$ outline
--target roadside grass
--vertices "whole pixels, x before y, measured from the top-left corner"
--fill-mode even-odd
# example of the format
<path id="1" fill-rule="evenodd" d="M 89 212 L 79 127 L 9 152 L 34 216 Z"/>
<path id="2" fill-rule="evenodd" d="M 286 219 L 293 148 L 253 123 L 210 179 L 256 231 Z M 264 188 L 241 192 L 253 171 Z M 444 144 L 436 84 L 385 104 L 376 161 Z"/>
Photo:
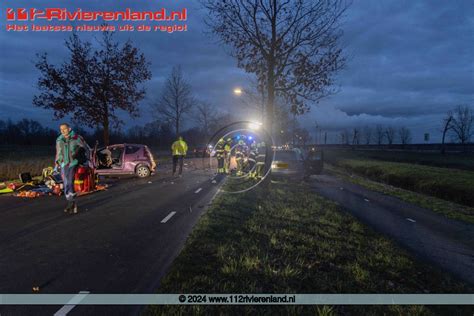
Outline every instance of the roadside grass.
<path id="1" fill-rule="evenodd" d="M 474 153 L 447 153 L 443 155 L 439 153 L 427 152 L 400 151 L 388 150 L 358 150 L 336 149 L 324 149 L 325 159 L 328 161 L 333 162 L 340 159 L 364 159 L 397 162 L 401 162 L 432 166 L 446 168 L 450 168 L 474 171 Z"/>
<path id="2" fill-rule="evenodd" d="M 366 227 L 350 215 L 340 210 L 337 205 L 317 195 L 304 183 L 272 183 L 241 194 L 220 194 L 195 226 L 179 256 L 175 259 L 167 275 L 162 279 L 159 293 L 286 293 L 291 294 L 324 293 L 472 293 L 472 288 L 452 278 L 442 271 L 420 262 L 386 238 Z M 181 306 L 149 306 L 143 313 L 147 315 L 223 314 L 239 315 L 244 314 L 337 315 L 433 315 L 441 313 L 463 314 L 470 315 L 470 307 L 454 306 L 292 306 L 228 306 L 195 305 Z"/>
<path id="3" fill-rule="evenodd" d="M 472 207 L 474 206 L 474 172 L 463 170 L 425 166 L 413 164 L 382 161 L 355 159 L 340 159 L 334 162 L 335 165 L 345 170 L 368 178 L 372 180 L 381 182 L 412 191 L 432 196 L 456 203 Z"/>
<path id="4" fill-rule="evenodd" d="M 41 175 L 43 169 L 49 166 L 53 166 L 54 160 L 54 146 L 50 147 L 48 146 L 0 146 L 0 181 L 17 180 L 19 179 L 19 173 L 30 172 L 33 177 Z"/>
<path id="5" fill-rule="evenodd" d="M 394 196 L 402 200 L 435 212 L 445 216 L 448 218 L 474 224 L 474 208 L 458 204 L 438 198 L 415 192 L 399 188 L 386 184 L 370 180 L 361 176 L 356 175 L 335 166 L 326 164 L 325 169 L 334 175 L 345 180 L 362 186 L 370 190 L 375 191 Z"/>

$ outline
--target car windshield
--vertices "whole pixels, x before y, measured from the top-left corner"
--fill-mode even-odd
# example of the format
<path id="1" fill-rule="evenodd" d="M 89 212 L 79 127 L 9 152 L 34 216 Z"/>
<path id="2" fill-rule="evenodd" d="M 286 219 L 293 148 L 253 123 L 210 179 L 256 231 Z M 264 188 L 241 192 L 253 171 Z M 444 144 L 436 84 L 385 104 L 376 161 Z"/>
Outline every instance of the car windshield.
<path id="1" fill-rule="evenodd" d="M 276 151 L 275 154 L 275 160 L 278 161 L 294 161 L 298 160 L 297 157 L 296 152 L 294 151 Z"/>

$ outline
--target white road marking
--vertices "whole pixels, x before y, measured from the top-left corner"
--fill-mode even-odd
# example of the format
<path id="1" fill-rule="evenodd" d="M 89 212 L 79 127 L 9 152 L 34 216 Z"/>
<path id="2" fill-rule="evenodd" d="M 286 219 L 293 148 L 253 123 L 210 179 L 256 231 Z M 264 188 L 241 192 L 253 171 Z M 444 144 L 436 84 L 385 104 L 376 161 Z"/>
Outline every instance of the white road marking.
<path id="1" fill-rule="evenodd" d="M 343 187 L 340 187 L 340 190 L 343 190 Z"/>
<path id="2" fill-rule="evenodd" d="M 416 221 L 410 218 L 407 218 L 405 219 L 411 222 L 415 223 Z"/>
<path id="3" fill-rule="evenodd" d="M 192 212 L 192 208 L 193 207 L 189 206 L 189 211 Z"/>
<path id="4" fill-rule="evenodd" d="M 170 218 L 176 214 L 176 212 L 174 211 L 170 212 L 161 222 L 162 223 L 166 223 Z"/>
<path id="5" fill-rule="evenodd" d="M 195 191 L 196 194 L 200 192 L 202 189 L 203 188 L 200 188 Z"/>
<path id="6" fill-rule="evenodd" d="M 63 316 L 70 312 L 76 305 L 71 305 L 73 304 L 77 304 L 83 300 L 90 292 L 88 291 L 80 291 L 79 294 L 75 295 L 70 301 L 54 314 L 54 316 Z"/>
<path id="7" fill-rule="evenodd" d="M 363 199 L 367 202 L 369 202 L 369 200 L 367 199 Z"/>

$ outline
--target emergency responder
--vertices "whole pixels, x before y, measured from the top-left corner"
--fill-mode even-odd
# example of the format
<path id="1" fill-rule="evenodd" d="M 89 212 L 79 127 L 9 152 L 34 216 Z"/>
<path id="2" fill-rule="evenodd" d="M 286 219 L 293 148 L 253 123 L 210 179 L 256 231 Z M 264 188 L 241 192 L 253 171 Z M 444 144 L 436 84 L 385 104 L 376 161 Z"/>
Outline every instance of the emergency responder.
<path id="1" fill-rule="evenodd" d="M 218 174 L 224 174 L 225 172 L 225 165 L 224 167 L 225 161 L 225 148 L 224 150 L 225 145 L 224 140 L 221 138 L 217 143 L 215 147 L 216 156 L 218 164 L 217 169 Z"/>
<path id="2" fill-rule="evenodd" d="M 231 151 L 231 144 L 232 140 L 231 138 L 227 138 L 227 141 L 225 142 L 224 149 L 224 172 L 225 174 L 229 174 L 230 169 Z"/>
<path id="3" fill-rule="evenodd" d="M 235 154 L 237 166 L 237 176 L 239 176 L 243 174 L 245 150 L 244 146 L 244 142 L 241 140 L 240 140 L 237 145 L 235 150 Z"/>
<path id="4" fill-rule="evenodd" d="M 263 176 L 265 163 L 266 153 L 266 149 L 265 144 L 263 141 L 257 144 L 257 153 L 256 162 L 255 175 L 257 179 L 261 179 Z"/>
<path id="5" fill-rule="evenodd" d="M 67 123 L 62 123 L 60 126 L 61 135 L 56 139 L 56 147 L 55 166 L 61 168 L 61 175 L 63 183 L 63 189 L 67 204 L 63 212 L 76 214 L 78 211 L 76 200 L 76 194 L 74 190 L 74 180 L 76 168 L 80 164 L 84 164 L 89 160 L 90 154 L 90 148 L 81 136 L 75 133 Z"/>
<path id="6" fill-rule="evenodd" d="M 177 140 L 173 143 L 171 147 L 173 159 L 173 176 L 175 175 L 176 171 L 177 164 L 179 163 L 179 177 L 181 177 L 183 168 L 184 158 L 185 157 L 187 153 L 188 147 L 186 143 L 183 139 L 183 137 L 179 136 Z"/>
<path id="7" fill-rule="evenodd" d="M 248 165 L 249 173 L 249 177 L 254 178 L 256 177 L 256 159 L 258 154 L 257 149 L 256 141 L 255 140 L 251 143 L 250 148 L 250 150 L 248 160 L 249 167 Z"/>

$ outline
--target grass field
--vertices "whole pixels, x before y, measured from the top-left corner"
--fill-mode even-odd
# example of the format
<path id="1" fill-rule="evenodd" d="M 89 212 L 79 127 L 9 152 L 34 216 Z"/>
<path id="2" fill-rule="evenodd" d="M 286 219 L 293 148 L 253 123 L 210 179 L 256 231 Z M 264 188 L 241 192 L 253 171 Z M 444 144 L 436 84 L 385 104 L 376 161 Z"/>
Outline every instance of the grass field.
<path id="1" fill-rule="evenodd" d="M 337 205 L 315 194 L 304 184 L 271 183 L 268 187 L 260 186 L 255 190 L 235 195 L 223 194 L 218 196 L 212 205 L 200 219 L 186 243 L 184 248 L 161 283 L 159 293 L 391 293 L 472 293 L 473 289 L 451 278 L 447 274 L 420 262 L 386 238 L 374 232 L 346 213 L 342 212 Z M 239 306 L 196 306 L 151 306 L 145 311 L 145 315 L 229 314 L 234 315 L 251 314 L 274 315 L 282 314 L 303 315 L 434 315 L 441 313 L 449 313 L 453 315 L 471 315 L 469 307 L 413 306 Z"/>
<path id="2" fill-rule="evenodd" d="M 412 191 L 428 195 L 474 208 L 474 171 L 465 170 L 443 167 L 437 167 L 422 165 L 414 163 L 405 163 L 381 160 L 373 158 L 363 158 L 358 152 L 351 155 L 345 151 L 325 151 L 325 161 L 345 170 L 368 178 L 372 180 L 377 181 Z M 397 161 L 397 155 L 393 153 L 393 159 Z"/>
<path id="3" fill-rule="evenodd" d="M 54 161 L 55 149 L 53 145 L 52 147 L 46 146 L 0 146 L 0 181 L 19 179 L 19 174 L 25 172 L 30 172 L 34 176 L 40 175 L 44 167 L 53 166 Z"/>
<path id="4" fill-rule="evenodd" d="M 448 153 L 444 156 L 439 153 L 421 152 L 397 151 L 365 150 L 330 149 L 325 149 L 324 152 L 326 160 L 331 161 L 342 159 L 357 159 L 372 160 L 385 161 L 409 163 L 423 165 L 474 171 L 474 154 L 470 153 Z"/>

